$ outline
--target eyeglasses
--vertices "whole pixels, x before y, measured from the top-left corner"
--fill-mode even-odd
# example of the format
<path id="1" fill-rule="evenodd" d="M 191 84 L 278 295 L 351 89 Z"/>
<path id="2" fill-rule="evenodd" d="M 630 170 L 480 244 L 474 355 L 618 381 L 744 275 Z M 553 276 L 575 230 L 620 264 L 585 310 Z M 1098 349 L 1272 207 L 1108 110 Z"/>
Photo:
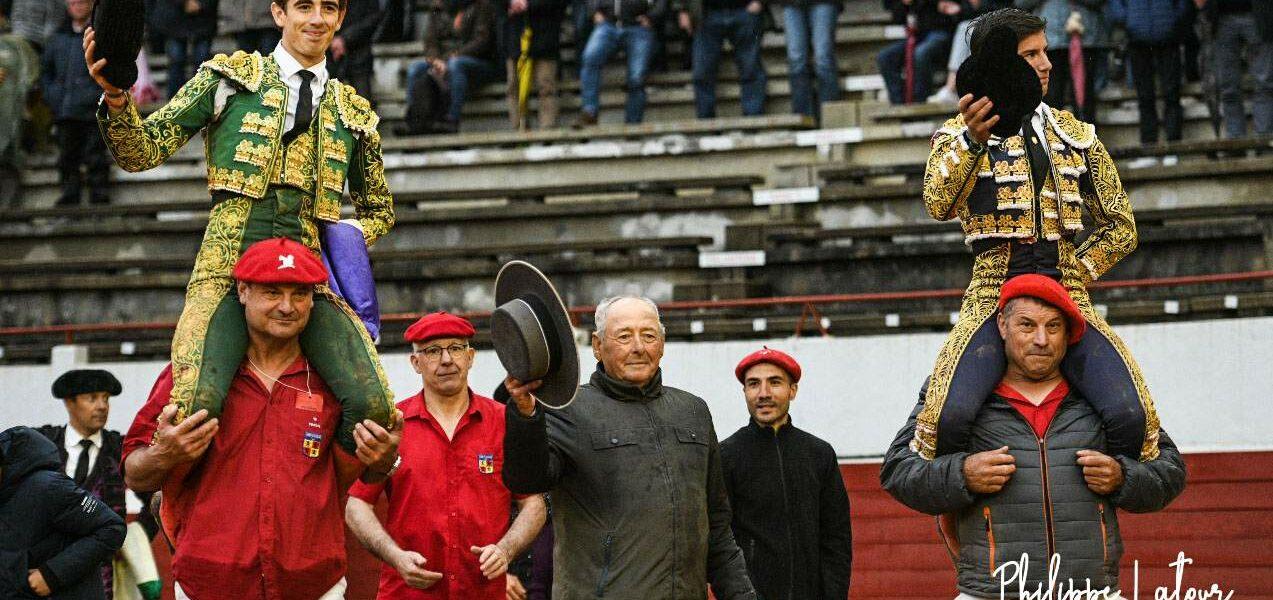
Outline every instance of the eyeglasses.
<path id="1" fill-rule="evenodd" d="M 440 361 L 444 350 L 448 352 L 454 360 L 462 356 L 467 358 L 465 352 L 470 346 L 466 344 L 454 344 L 446 347 L 435 345 L 428 346 L 422 349 L 417 350 L 413 350 L 412 354 L 422 355 L 427 361 L 432 362 Z"/>

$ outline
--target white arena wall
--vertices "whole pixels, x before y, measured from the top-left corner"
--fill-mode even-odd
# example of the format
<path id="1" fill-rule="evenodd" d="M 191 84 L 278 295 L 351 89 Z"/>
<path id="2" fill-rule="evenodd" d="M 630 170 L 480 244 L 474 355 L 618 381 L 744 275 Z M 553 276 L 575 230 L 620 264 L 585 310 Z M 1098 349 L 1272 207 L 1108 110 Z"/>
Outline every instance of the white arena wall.
<path id="1" fill-rule="evenodd" d="M 763 341 L 669 343 L 663 361 L 665 383 L 702 396 L 710 404 L 719 436 L 726 437 L 746 421 L 747 415 L 740 388 L 731 371 L 742 356 L 764 344 L 792 353 L 802 364 L 805 375 L 791 413 L 796 424 L 831 442 L 841 457 L 867 459 L 880 456 L 916 402 L 918 388 L 931 367 L 944 334 L 930 333 L 838 338 L 786 338 Z M 1226 451 L 1273 449 L 1273 393 L 1273 317 L 1116 326 L 1136 355 L 1150 382 L 1165 428 L 1185 451 Z M 164 364 L 157 362 L 79 364 L 68 358 L 76 353 L 64 348 L 56 351 L 54 365 L 0 367 L 0 429 L 19 424 L 35 425 L 66 420 L 63 406 L 50 396 L 50 384 L 57 375 L 73 366 L 111 369 L 123 383 L 124 393 L 113 401 L 109 428 L 125 431 Z M 418 392 L 421 383 L 403 353 L 384 355 L 384 364 L 398 400 Z M 494 351 L 479 351 L 470 381 L 479 393 L 488 394 L 503 377 Z M 586 377 L 593 367 L 590 348 L 580 347 Z"/>

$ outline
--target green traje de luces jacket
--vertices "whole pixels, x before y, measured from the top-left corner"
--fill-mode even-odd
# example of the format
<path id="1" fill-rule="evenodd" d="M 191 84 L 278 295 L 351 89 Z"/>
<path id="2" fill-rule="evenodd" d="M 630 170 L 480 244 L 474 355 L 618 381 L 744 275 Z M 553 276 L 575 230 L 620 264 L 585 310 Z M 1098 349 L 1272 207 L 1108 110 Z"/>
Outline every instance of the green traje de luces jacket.
<path id="1" fill-rule="evenodd" d="M 102 105 L 97 113 L 104 140 L 120 168 L 133 173 L 161 165 L 197 132 L 203 131 L 209 190 L 261 200 L 270 185 L 289 185 L 314 195 L 314 218 L 330 222 L 340 221 L 342 199 L 347 183 L 355 214 L 369 245 L 393 227 L 392 199 L 385 178 L 377 116 L 367 100 L 357 95 L 352 87 L 330 78 L 315 113 L 310 144 L 292 144 L 284 149 L 283 139 L 288 90 L 280 78 L 278 64 L 270 57 L 239 51 L 230 56 L 219 55 L 204 63 L 168 104 L 143 120 L 131 100 L 123 112 L 112 117 Z M 218 90 L 223 82 L 234 89 L 218 113 L 216 105 Z"/>

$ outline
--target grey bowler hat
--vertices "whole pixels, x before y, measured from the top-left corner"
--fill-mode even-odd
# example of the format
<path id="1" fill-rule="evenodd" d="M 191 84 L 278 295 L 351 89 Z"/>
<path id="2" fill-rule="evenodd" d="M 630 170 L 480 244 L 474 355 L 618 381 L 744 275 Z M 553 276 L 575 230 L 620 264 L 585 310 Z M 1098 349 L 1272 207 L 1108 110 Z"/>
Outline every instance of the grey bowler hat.
<path id="1" fill-rule="evenodd" d="M 567 309 L 547 277 L 532 265 L 523 261 L 511 261 L 503 266 L 496 278 L 495 291 L 496 308 L 491 317 L 491 336 L 497 355 L 508 374 L 522 382 L 543 381 L 534 393 L 539 402 L 550 408 L 564 408 L 573 401 L 579 386 L 579 358 Z"/>

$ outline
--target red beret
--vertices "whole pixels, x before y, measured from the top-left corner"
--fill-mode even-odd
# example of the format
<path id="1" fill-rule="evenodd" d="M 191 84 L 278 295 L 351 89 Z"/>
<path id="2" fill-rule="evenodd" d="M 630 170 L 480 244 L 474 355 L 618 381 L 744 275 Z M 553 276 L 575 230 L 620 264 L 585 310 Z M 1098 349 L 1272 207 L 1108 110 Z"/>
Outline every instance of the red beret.
<path id="1" fill-rule="evenodd" d="M 798 382 L 801 377 L 801 368 L 794 358 L 781 351 L 762 347 L 762 349 L 745 356 L 735 369 L 735 374 L 740 383 L 744 381 L 745 375 L 748 369 L 757 364 L 764 363 L 769 363 L 779 367 L 789 374 L 793 383 Z"/>
<path id="2" fill-rule="evenodd" d="M 443 311 L 439 311 L 420 318 L 407 329 L 404 335 L 405 340 L 412 343 L 421 342 L 439 338 L 470 338 L 474 336 L 476 331 L 473 325 L 467 320 L 461 317 L 449 314 Z"/>
<path id="3" fill-rule="evenodd" d="M 1002 288 L 999 303 L 1000 310 L 1012 299 L 1020 297 L 1032 297 L 1060 310 L 1066 319 L 1069 331 L 1068 344 L 1077 343 L 1085 333 L 1086 321 L 1080 310 L 1060 283 L 1049 277 L 1037 274 L 1026 274 L 1014 277 L 1005 283 Z"/>
<path id="4" fill-rule="evenodd" d="M 328 273 L 321 261 L 312 250 L 296 241 L 282 237 L 263 240 L 255 243 L 248 248 L 240 258 L 233 271 L 233 277 L 239 281 L 252 283 L 317 285 L 328 281 Z"/>

